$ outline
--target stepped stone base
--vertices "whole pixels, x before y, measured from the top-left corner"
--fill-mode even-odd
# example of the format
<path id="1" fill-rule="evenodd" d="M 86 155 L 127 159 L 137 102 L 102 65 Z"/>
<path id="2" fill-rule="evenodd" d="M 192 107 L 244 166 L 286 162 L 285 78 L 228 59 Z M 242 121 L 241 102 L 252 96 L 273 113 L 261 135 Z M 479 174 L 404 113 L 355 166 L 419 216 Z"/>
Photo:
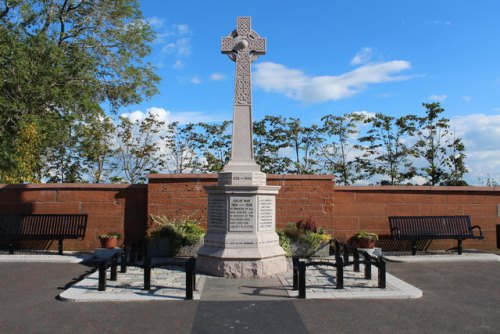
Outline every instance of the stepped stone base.
<path id="1" fill-rule="evenodd" d="M 287 272 L 287 263 L 285 255 L 259 259 L 229 259 L 209 257 L 201 255 L 198 255 L 197 264 L 196 268 L 197 272 L 208 274 L 220 277 L 231 278 L 262 278 Z"/>

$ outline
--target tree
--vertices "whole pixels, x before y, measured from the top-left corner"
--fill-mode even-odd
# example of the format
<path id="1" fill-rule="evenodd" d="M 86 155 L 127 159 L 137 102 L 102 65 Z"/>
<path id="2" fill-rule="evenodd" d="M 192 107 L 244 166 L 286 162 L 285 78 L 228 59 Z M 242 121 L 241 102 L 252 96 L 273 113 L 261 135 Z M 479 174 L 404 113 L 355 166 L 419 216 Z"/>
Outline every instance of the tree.
<path id="1" fill-rule="evenodd" d="M 196 125 L 192 123 L 189 123 L 185 125 L 180 125 L 179 122 L 173 122 L 168 124 L 167 128 L 167 132 L 165 136 L 165 142 L 166 152 L 164 155 L 165 160 L 164 162 L 169 173 L 190 173 L 200 171 L 202 164 L 198 156 L 197 151 L 200 147 L 200 143 L 196 139 L 202 137 L 197 135 L 195 131 Z"/>
<path id="2" fill-rule="evenodd" d="M 377 113 L 375 116 L 367 117 L 364 122 L 371 125 L 365 136 L 359 138 L 360 145 L 355 146 L 359 149 L 363 151 L 363 156 L 358 159 L 358 161 L 369 176 L 379 175 L 388 178 L 380 181 L 381 184 L 395 185 L 400 184 L 405 180 L 409 180 L 416 175 L 416 169 L 411 158 L 417 156 L 417 152 L 411 143 L 408 139 L 416 132 L 416 116 L 412 115 L 403 116 L 398 118 Z M 368 145 L 361 145 L 366 142 Z"/>
<path id="3" fill-rule="evenodd" d="M 197 135 L 196 140 L 200 145 L 200 151 L 204 158 L 203 167 L 203 172 L 216 173 L 221 172 L 226 164 L 228 163 L 230 157 L 231 147 L 231 136 L 228 130 L 228 128 L 231 123 L 230 121 L 225 121 L 219 124 L 214 124 L 200 123 L 197 125 L 201 128 L 202 132 Z"/>
<path id="4" fill-rule="evenodd" d="M 121 106 L 137 103 L 157 92 L 156 86 L 159 80 L 150 64 L 142 61 L 150 52 L 149 43 L 153 41 L 154 35 L 147 22 L 142 16 L 137 0 L 103 0 L 99 1 L 51 0 L 18 0 L 0 2 L 0 79 L 0 161 L 0 173 L 6 177 L 17 173 L 20 153 L 9 139 L 17 137 L 27 119 L 38 126 L 41 141 L 38 161 L 32 165 L 42 167 L 43 154 L 58 149 L 54 144 L 68 141 L 69 131 L 60 131 L 59 128 L 68 129 L 68 123 L 79 123 L 91 117 L 104 117 L 103 105 L 109 105 L 114 112 Z M 29 178 L 35 178 L 42 172 L 38 170 Z"/>
<path id="5" fill-rule="evenodd" d="M 426 178 L 430 185 L 437 185 L 441 184 L 452 185 L 457 185 L 465 183 L 462 179 L 467 170 L 465 166 L 465 148 L 460 138 L 456 138 L 450 131 L 449 119 L 440 116 L 444 111 L 439 102 L 433 103 L 425 103 L 421 104 L 426 108 L 426 116 L 418 118 L 419 125 L 417 146 L 420 155 L 425 161 L 425 165 L 420 168 L 420 175 Z"/>
<path id="6" fill-rule="evenodd" d="M 282 117 L 266 115 L 262 120 L 253 122 L 253 127 L 255 154 L 255 160 L 260 166 L 262 172 L 272 174 L 281 174 L 286 173 L 291 162 L 291 159 L 280 152 L 287 147 L 285 134 L 280 130 L 284 123 L 284 119 Z"/>
<path id="7" fill-rule="evenodd" d="M 364 178 L 362 171 L 355 158 L 354 147 L 352 141 L 357 135 L 359 131 L 358 126 L 365 118 L 364 114 L 356 113 L 352 113 L 339 116 L 327 115 L 322 118 L 323 124 L 323 131 L 329 138 L 319 147 L 316 153 L 323 162 L 323 169 L 336 175 L 336 183 L 346 185 L 350 185 Z"/>
<path id="8" fill-rule="evenodd" d="M 86 123 L 82 123 L 78 128 L 78 138 L 79 136 L 78 150 L 81 155 L 82 170 L 87 176 L 89 181 L 93 183 L 103 183 L 109 181 L 115 171 L 113 164 L 115 154 L 115 150 L 112 144 L 115 139 L 116 128 L 109 116 L 102 118 L 95 118 L 91 119 Z"/>
<path id="9" fill-rule="evenodd" d="M 116 161 L 113 167 L 120 171 L 119 176 L 113 178 L 114 181 L 124 181 L 132 184 L 139 183 L 145 183 L 147 174 L 157 172 L 162 166 L 162 162 L 160 158 L 160 152 L 161 142 L 164 138 L 160 135 L 164 122 L 159 120 L 156 114 L 149 114 L 146 118 L 132 122 L 128 118 L 120 117 L 120 122 L 117 128 L 117 133 L 118 147 L 116 153 Z"/>

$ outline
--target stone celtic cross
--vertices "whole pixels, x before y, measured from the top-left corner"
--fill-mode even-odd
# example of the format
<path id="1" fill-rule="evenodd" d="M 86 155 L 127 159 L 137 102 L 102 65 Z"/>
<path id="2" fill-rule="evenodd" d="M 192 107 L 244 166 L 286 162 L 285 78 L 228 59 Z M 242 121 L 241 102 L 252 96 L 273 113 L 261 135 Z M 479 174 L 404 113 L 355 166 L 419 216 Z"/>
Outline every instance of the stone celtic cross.
<path id="1" fill-rule="evenodd" d="M 233 118 L 233 126 L 232 149 L 231 160 L 224 170 L 227 171 L 256 171 L 260 170 L 254 160 L 252 136 L 252 108 L 251 85 L 251 62 L 258 58 L 258 56 L 265 54 L 266 48 L 266 40 L 260 37 L 256 32 L 251 29 L 251 17 L 237 17 L 237 29 L 227 36 L 222 38 L 221 45 L 221 52 L 228 55 L 230 59 L 236 62 L 235 87 Z"/>

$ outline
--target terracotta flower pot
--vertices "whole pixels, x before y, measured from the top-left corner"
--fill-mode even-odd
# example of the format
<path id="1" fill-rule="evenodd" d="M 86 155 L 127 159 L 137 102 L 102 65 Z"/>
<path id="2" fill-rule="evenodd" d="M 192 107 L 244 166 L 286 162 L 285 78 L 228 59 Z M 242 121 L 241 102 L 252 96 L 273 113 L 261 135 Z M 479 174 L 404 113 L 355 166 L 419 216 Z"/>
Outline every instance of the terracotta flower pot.
<path id="1" fill-rule="evenodd" d="M 117 238 L 115 237 L 110 237 L 106 238 L 101 238 L 100 240 L 102 249 L 103 248 L 107 248 L 109 249 L 117 247 Z"/>
<path id="2" fill-rule="evenodd" d="M 371 239 L 361 238 L 358 240 L 359 246 L 359 248 L 370 248 L 368 249 L 374 248 L 376 242 Z"/>

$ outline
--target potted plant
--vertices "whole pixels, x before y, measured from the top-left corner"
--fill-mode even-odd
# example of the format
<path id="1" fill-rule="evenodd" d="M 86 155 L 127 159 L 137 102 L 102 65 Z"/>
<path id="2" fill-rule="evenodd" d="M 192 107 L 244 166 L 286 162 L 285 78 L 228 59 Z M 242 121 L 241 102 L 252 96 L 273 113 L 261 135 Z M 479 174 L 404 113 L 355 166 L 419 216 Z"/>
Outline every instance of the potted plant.
<path id="1" fill-rule="evenodd" d="M 377 234 L 375 233 L 368 232 L 364 231 L 359 231 L 354 237 L 358 240 L 359 248 L 374 248 L 375 244 L 379 239 Z"/>
<path id="2" fill-rule="evenodd" d="M 330 244 L 331 235 L 325 233 L 321 228 L 316 226 L 313 217 L 306 219 L 304 219 L 296 223 L 290 223 L 283 229 L 278 229 L 277 232 L 280 241 L 280 245 L 285 251 L 287 256 L 298 256 L 309 257 L 314 256 L 325 257 L 329 256 Z"/>
<path id="3" fill-rule="evenodd" d="M 101 247 L 104 248 L 109 248 L 109 249 L 117 247 L 118 240 L 122 239 L 121 238 L 121 234 L 117 232 L 107 232 L 109 233 L 102 234 L 98 236 L 99 239 L 101 243 Z"/>

